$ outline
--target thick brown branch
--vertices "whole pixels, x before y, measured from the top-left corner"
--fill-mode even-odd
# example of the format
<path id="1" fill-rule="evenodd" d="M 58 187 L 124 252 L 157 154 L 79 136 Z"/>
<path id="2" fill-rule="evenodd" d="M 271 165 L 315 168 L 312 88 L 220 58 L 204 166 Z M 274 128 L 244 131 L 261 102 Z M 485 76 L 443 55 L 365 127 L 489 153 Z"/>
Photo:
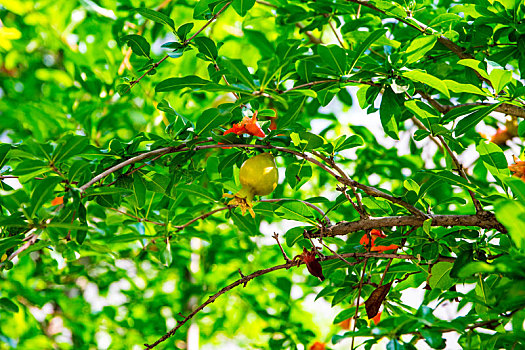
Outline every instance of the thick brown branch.
<path id="1" fill-rule="evenodd" d="M 346 235 L 357 231 L 383 228 L 384 227 L 409 226 L 421 227 L 426 219 L 418 216 L 395 216 L 391 217 L 371 218 L 350 222 L 344 221 L 325 229 L 323 235 L 324 237 L 329 236 Z M 485 229 L 495 229 L 506 234 L 507 231 L 503 225 L 499 223 L 493 214 L 485 212 L 481 215 L 430 215 L 429 218 L 432 219 L 432 226 L 448 227 L 459 226 L 473 226 Z M 320 233 L 309 233 L 313 237 L 321 237 Z"/>

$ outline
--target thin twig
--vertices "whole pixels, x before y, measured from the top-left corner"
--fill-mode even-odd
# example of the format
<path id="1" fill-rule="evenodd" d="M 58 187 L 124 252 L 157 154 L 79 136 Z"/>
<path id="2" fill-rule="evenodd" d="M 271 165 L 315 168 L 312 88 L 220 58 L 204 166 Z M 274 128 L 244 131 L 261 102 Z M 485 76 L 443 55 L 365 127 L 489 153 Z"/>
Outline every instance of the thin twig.
<path id="1" fill-rule="evenodd" d="M 342 187 L 341 186 L 337 186 L 336 190 L 341 192 L 359 214 L 362 220 L 368 218 L 368 215 L 362 206 L 362 203 L 361 206 L 360 206 L 354 202 L 347 192 L 347 188 L 346 186 Z M 354 193 L 357 195 L 356 191 Z"/>
<path id="2" fill-rule="evenodd" d="M 293 260 L 289 259 L 289 258 L 282 247 L 278 238 L 279 235 L 278 234 L 274 232 L 274 235 L 271 237 L 275 239 L 279 247 L 286 262 L 287 263 L 289 263 Z"/>
<path id="3" fill-rule="evenodd" d="M 295 90 L 313 86 L 326 83 L 339 82 L 339 80 L 335 79 L 327 79 L 325 80 L 315 81 L 307 83 L 301 85 L 295 86 L 282 92 L 282 94 Z"/>
<path id="4" fill-rule="evenodd" d="M 228 205 L 211 211 L 197 217 L 191 220 L 184 224 L 183 225 L 175 226 L 173 227 L 178 231 L 179 231 L 187 227 L 197 221 L 200 220 L 204 219 L 218 212 L 226 210 L 229 210 L 235 207 L 235 205 Z"/>
<path id="5" fill-rule="evenodd" d="M 188 39 L 183 42 L 183 45 L 185 45 L 192 41 L 195 37 L 199 34 L 216 19 L 217 19 L 220 14 L 228 8 L 228 6 L 233 2 L 229 1 L 231 2 L 228 2 L 214 15 L 208 20 L 206 24 L 202 27 L 194 34 Z"/>
<path id="6" fill-rule="evenodd" d="M 438 138 L 441 142 L 443 146 L 452 159 L 455 164 L 457 168 L 457 170 L 460 176 L 467 180 L 467 182 L 471 183 L 470 179 L 469 179 L 464 170 L 463 167 L 453 152 L 445 141 L 442 135 L 437 135 Z M 474 194 L 474 192 L 469 189 L 467 189 L 468 192 L 471 198 L 476 210 L 476 213 L 480 213 L 484 212 L 483 208 L 481 204 L 477 199 Z"/>
<path id="7" fill-rule="evenodd" d="M 182 43 L 183 46 L 187 45 L 190 42 L 208 26 L 232 3 L 228 2 L 213 16 L 208 20 L 204 26 L 199 29 L 196 33 Z M 152 67 L 147 70 L 137 79 L 131 82 L 129 88 L 122 94 L 125 94 L 131 90 L 131 88 L 137 84 L 147 75 L 156 68 L 170 56 L 166 55 L 160 60 L 152 65 Z"/>
<path id="8" fill-rule="evenodd" d="M 383 283 L 385 277 L 388 272 L 388 271 L 393 260 L 394 259 L 390 259 L 387 264 L 384 271 L 379 284 L 380 287 Z M 395 253 L 397 250 L 397 249 L 393 252 Z"/>
<path id="9" fill-rule="evenodd" d="M 196 146 L 192 148 L 168 147 L 145 153 L 127 160 L 108 169 L 102 173 L 96 176 L 91 180 L 79 188 L 83 192 L 93 184 L 114 172 L 126 166 L 159 154 L 164 154 L 194 150 L 237 147 L 248 148 L 271 149 L 287 153 L 293 154 L 310 162 L 318 166 L 338 180 L 340 182 L 349 186 L 358 188 L 364 191 L 365 193 L 374 197 L 379 197 L 404 207 L 410 212 L 416 216 L 414 217 L 408 216 L 409 220 L 407 225 L 414 223 L 417 227 L 419 220 L 431 218 L 430 216 L 417 208 L 399 198 L 393 196 L 381 191 L 377 188 L 365 185 L 350 179 L 345 174 L 345 177 L 339 176 L 324 164 L 306 154 L 285 148 L 269 145 L 247 144 L 233 144 L 217 145 L 206 145 Z M 481 222 L 490 223 L 494 229 L 499 223 L 491 218 L 487 219 L 478 218 Z M 476 222 L 472 222 L 472 226 L 479 226 Z M 500 224 L 498 230 L 505 230 Z M 336 167 L 341 173 L 344 174 L 342 170 Z"/>
<path id="10" fill-rule="evenodd" d="M 121 63 L 118 70 L 118 74 L 119 76 L 123 74 L 125 68 L 130 66 L 129 60 L 131 56 L 132 52 L 132 48 L 128 48 L 124 57 L 124 58 Z M 159 11 L 166 7 L 172 0 L 165 0 L 154 10 Z M 142 24 L 137 32 L 138 36 L 142 34 L 145 28 L 147 21 L 146 19 L 143 24 Z"/>
<path id="11" fill-rule="evenodd" d="M 420 120 L 415 117 L 411 117 L 411 121 L 418 127 L 418 129 L 430 132 L 424 125 Z M 440 151 L 440 152 L 444 153 L 444 151 L 443 147 L 440 143 L 434 136 L 430 135 L 428 137 L 434 142 Z"/>
<path id="12" fill-rule="evenodd" d="M 222 77 L 223 80 L 227 86 L 231 86 L 227 79 L 226 75 L 223 74 Z M 240 99 L 240 97 L 236 92 L 232 91 L 231 93 L 232 93 L 236 100 Z M 214 63 L 214 67 L 217 72 L 220 71 L 220 68 L 217 63 Z"/>
<path id="13" fill-rule="evenodd" d="M 341 260 L 350 266 L 358 265 L 357 264 L 361 262 L 360 261 L 354 262 L 350 262 L 347 260 L 342 256 L 333 250 L 327 245 L 322 241 L 320 239 L 320 243 L 326 248 L 333 254 L 339 258 Z"/>
<path id="14" fill-rule="evenodd" d="M 162 155 L 173 152 L 178 148 L 172 147 L 167 147 L 144 153 L 126 160 L 108 169 L 95 177 L 79 188 L 80 191 L 83 192 L 92 185 L 107 176 L 127 166 L 138 162 L 143 160 L 160 154 Z"/>
<path id="15" fill-rule="evenodd" d="M 335 27 L 329 18 L 328 22 L 331 28 L 331 29 L 339 43 L 342 48 L 345 49 L 344 42 L 343 44 L 342 40 L 337 32 Z"/>
<path id="16" fill-rule="evenodd" d="M 360 194 L 359 194 L 354 186 L 351 187 L 353 193 L 356 198 L 357 203 L 362 213 L 364 213 L 365 218 L 368 218 L 369 216 L 364 207 L 362 203 Z"/>
<path id="17" fill-rule="evenodd" d="M 12 261 L 14 258 L 27 249 L 37 242 L 37 240 L 40 235 L 41 234 L 35 233 L 28 236 L 24 239 L 25 243 L 19 248 L 10 255 L 7 259 L 8 261 Z"/>
<path id="18" fill-rule="evenodd" d="M 141 218 L 134 215 L 120 210 L 115 208 L 109 207 L 108 209 L 115 211 L 119 213 L 135 219 L 139 222 L 146 222 L 151 223 L 155 225 L 162 226 L 166 226 L 166 224 L 158 222 L 153 221 L 146 218 Z"/>
<path id="19" fill-rule="evenodd" d="M 369 259 L 365 259 L 363 264 L 363 268 L 360 280 L 359 285 L 358 293 L 356 301 L 356 308 L 354 318 L 353 331 L 351 332 L 355 333 L 357 322 L 359 306 L 359 300 L 361 296 L 362 289 L 364 278 L 365 273 L 368 260 Z M 352 350 L 354 349 L 354 345 L 355 335 L 352 335 L 351 348 Z"/>

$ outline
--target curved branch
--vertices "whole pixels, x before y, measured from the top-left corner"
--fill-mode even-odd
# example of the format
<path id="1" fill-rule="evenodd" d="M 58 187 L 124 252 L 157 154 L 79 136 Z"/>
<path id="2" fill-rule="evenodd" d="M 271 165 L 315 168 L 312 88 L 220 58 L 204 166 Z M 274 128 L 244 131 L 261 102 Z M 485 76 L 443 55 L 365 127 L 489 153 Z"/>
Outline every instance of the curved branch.
<path id="1" fill-rule="evenodd" d="M 142 154 L 131 158 L 110 168 L 96 176 L 78 189 L 83 192 L 92 185 L 97 182 L 109 175 L 129 165 L 136 163 L 153 156 L 166 154 L 171 153 L 178 149 L 174 147 L 167 147 L 148 152 Z"/>
<path id="2" fill-rule="evenodd" d="M 406 208 L 410 213 L 427 219 L 427 214 L 401 199 L 386 193 L 374 187 L 365 185 L 353 180 L 349 179 L 347 175 L 338 167 L 334 168 L 342 175 L 340 176 L 322 163 L 306 154 L 285 148 L 269 145 L 245 144 L 233 144 L 217 145 L 213 144 L 209 145 L 196 146 L 191 149 L 183 146 L 177 147 L 168 147 L 145 153 L 127 160 L 109 169 L 98 175 L 87 183 L 79 188 L 82 192 L 98 181 L 116 171 L 126 166 L 156 155 L 195 150 L 218 148 L 229 148 L 233 147 L 248 148 L 271 149 L 295 155 L 304 159 L 318 166 L 331 175 L 340 182 L 347 185 L 361 189 L 366 193 L 374 197 L 380 197 Z"/>
<path id="3" fill-rule="evenodd" d="M 243 277 L 230 284 L 211 296 L 204 302 L 200 305 L 181 321 L 178 321 L 176 326 L 152 344 L 144 344 L 145 349 L 152 349 L 176 333 L 176 331 L 180 328 L 207 306 L 215 301 L 217 298 L 236 287 L 241 285 L 245 285 L 251 280 L 274 271 L 300 266 L 305 263 L 295 261 L 256 271 L 249 275 Z M 343 258 L 359 258 L 357 257 L 370 258 L 399 259 L 412 260 L 420 260 L 416 256 L 401 254 L 390 254 L 382 253 L 369 252 L 365 253 L 350 253 L 327 256 L 322 260 L 330 260 Z M 448 257 L 440 256 L 437 261 L 455 261 L 455 257 Z"/>

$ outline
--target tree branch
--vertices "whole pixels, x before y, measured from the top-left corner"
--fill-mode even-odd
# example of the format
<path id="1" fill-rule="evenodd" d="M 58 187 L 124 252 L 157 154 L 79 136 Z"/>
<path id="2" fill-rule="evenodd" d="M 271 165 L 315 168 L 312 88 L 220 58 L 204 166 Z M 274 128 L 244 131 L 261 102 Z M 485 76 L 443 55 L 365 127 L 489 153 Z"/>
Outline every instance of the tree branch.
<path id="1" fill-rule="evenodd" d="M 471 183 L 470 179 L 469 179 L 464 170 L 462 165 L 459 161 L 458 159 L 445 141 L 442 135 L 437 135 L 438 138 L 447 152 L 449 154 L 457 168 L 457 171 L 461 177 L 468 181 L 467 182 Z M 481 204 L 477 199 L 474 194 L 474 192 L 469 189 L 468 188 L 468 192 L 470 196 L 475 207 L 477 213 L 483 212 L 483 208 Z"/>
<path id="2" fill-rule="evenodd" d="M 421 227 L 426 219 L 418 216 L 393 216 L 391 217 L 371 218 L 350 222 L 344 221 L 334 225 L 325 229 L 323 234 L 317 233 L 308 233 L 313 237 L 346 235 L 353 232 L 364 230 L 378 229 L 383 227 L 408 226 Z M 474 226 L 486 229 L 495 229 L 503 233 L 507 233 L 506 229 L 496 218 L 493 213 L 484 212 L 479 215 L 430 215 L 429 217 L 432 221 L 431 225 L 444 227 L 463 226 Z"/>
<path id="3" fill-rule="evenodd" d="M 197 217 L 193 219 L 182 225 L 176 226 L 173 227 L 178 231 L 182 230 L 183 229 L 195 222 L 199 220 L 204 219 L 210 216 L 215 213 L 222 211 L 231 209 L 235 207 L 234 205 L 228 205 L 211 211 Z"/>
<path id="4" fill-rule="evenodd" d="M 188 39 L 183 42 L 182 45 L 186 45 L 190 42 L 208 26 L 232 3 L 228 1 L 218 12 L 209 19 L 203 27 L 202 27 Z M 131 82 L 129 88 L 123 93 L 125 94 L 130 91 L 132 87 L 139 83 L 143 78 L 156 68 L 170 56 L 166 55 L 160 60 L 152 65 L 152 67 L 147 70 L 137 79 Z"/>
<path id="5" fill-rule="evenodd" d="M 274 149 L 286 153 L 293 154 L 306 160 L 318 166 L 331 175 L 340 182 L 349 186 L 359 188 L 369 195 L 382 198 L 406 208 L 410 213 L 427 219 L 427 214 L 401 199 L 381 191 L 377 188 L 365 185 L 350 179 L 340 168 L 336 167 L 336 169 L 342 176 L 338 175 L 326 166 L 317 160 L 304 153 L 292 150 L 286 148 L 269 145 L 247 144 L 233 144 L 217 145 L 213 144 L 209 145 L 195 146 L 190 150 L 196 150 L 218 148 L 225 148 L 238 147 L 247 148 Z M 187 151 L 191 149 L 182 145 L 176 148 L 174 147 L 168 147 L 145 153 L 127 160 L 108 169 L 91 180 L 79 188 L 82 192 L 98 181 L 116 171 L 126 166 L 159 154 L 164 154 Z"/>
<path id="6" fill-rule="evenodd" d="M 437 39 L 441 44 L 447 48 L 452 52 L 462 59 L 475 59 L 471 54 L 465 52 L 465 49 L 456 44 L 449 39 L 432 28 L 422 23 L 410 15 L 405 18 L 397 17 L 392 17 L 426 35 L 429 30 L 433 35 L 438 34 Z M 388 16 L 388 14 L 384 11 L 371 4 L 369 1 L 363 0 L 347 0 L 350 2 L 358 4 L 364 6 Z M 490 86 L 492 86 L 490 80 L 483 77 L 476 71 L 474 71 L 476 75 L 480 80 L 485 82 Z"/>
<path id="7" fill-rule="evenodd" d="M 145 349 L 152 349 L 162 342 L 163 342 L 176 333 L 176 331 L 184 325 L 198 313 L 222 295 L 240 285 L 244 285 L 251 280 L 274 271 L 285 269 L 302 265 L 305 263 L 295 261 L 256 271 L 249 275 L 243 277 L 223 288 L 218 292 L 211 296 L 203 303 L 181 321 L 178 321 L 176 326 L 152 344 L 144 344 Z M 342 257 L 347 258 L 351 257 L 355 258 L 359 257 L 370 258 L 398 259 L 415 260 L 419 260 L 416 256 L 401 254 L 390 254 L 382 253 L 368 252 L 366 253 L 349 253 L 330 256 L 325 256 L 324 260 L 340 259 Z M 455 258 L 451 257 L 439 257 L 437 261 L 455 261 Z"/>

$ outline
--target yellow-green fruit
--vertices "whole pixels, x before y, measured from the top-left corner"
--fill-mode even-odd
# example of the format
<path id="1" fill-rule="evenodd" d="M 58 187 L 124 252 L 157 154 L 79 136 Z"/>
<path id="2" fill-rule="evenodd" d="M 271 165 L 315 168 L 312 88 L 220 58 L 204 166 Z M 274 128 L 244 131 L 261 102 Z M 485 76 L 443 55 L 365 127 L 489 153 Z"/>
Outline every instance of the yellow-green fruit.
<path id="1" fill-rule="evenodd" d="M 250 193 L 249 199 L 255 195 L 268 195 L 276 188 L 278 180 L 278 171 L 273 156 L 269 153 L 262 153 L 245 161 L 240 169 L 239 175 L 239 179 L 243 187 L 243 189 Z"/>

